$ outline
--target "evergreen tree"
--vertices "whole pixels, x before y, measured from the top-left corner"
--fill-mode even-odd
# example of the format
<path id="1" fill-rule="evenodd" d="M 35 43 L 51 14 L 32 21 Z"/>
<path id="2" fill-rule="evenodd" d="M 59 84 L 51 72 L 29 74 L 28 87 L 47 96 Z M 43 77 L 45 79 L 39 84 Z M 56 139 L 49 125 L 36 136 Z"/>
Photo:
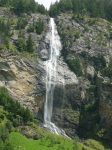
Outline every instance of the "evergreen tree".
<path id="1" fill-rule="evenodd" d="M 66 3 L 66 10 L 69 10 L 67 11 L 72 10 L 73 7 L 72 0 L 67 0 Z"/>
<path id="2" fill-rule="evenodd" d="M 0 136 L 0 150 L 3 150 L 3 142 Z"/>
<path id="3" fill-rule="evenodd" d="M 5 125 L 6 127 L 9 131 L 9 133 L 10 133 L 12 129 L 12 125 L 10 121 L 8 120 Z"/>
<path id="4" fill-rule="evenodd" d="M 18 51 L 19 51 L 21 52 L 26 51 L 26 42 L 25 38 L 22 38 L 22 37 L 18 39 L 17 44 Z"/>
<path id="5" fill-rule="evenodd" d="M 28 108 L 26 108 L 24 114 L 24 121 L 27 122 L 30 120 L 30 112 Z"/>
<path id="6" fill-rule="evenodd" d="M 76 15 L 78 12 L 78 5 L 77 0 L 73 0 L 72 4 L 73 2 L 73 11 Z"/>
<path id="7" fill-rule="evenodd" d="M 36 32 L 39 34 L 41 34 L 44 29 L 44 23 L 41 19 L 40 17 L 39 20 L 37 23 L 36 28 Z"/>
<path id="8" fill-rule="evenodd" d="M 14 148 L 11 142 L 10 141 L 6 141 L 6 143 L 4 145 L 4 150 L 14 150 Z"/>
<path id="9" fill-rule="evenodd" d="M 38 12 L 39 12 L 43 14 L 47 13 L 46 12 L 45 7 L 41 4 L 42 5 L 38 5 Z"/>
<path id="10" fill-rule="evenodd" d="M 36 1 L 34 0 L 30 0 L 30 8 L 33 13 L 35 13 L 38 9 L 38 4 L 34 2 Z"/>
<path id="11" fill-rule="evenodd" d="M 33 42 L 31 34 L 30 33 L 27 41 L 27 51 L 30 53 L 34 52 L 34 50 L 33 43 L 35 42 Z"/>

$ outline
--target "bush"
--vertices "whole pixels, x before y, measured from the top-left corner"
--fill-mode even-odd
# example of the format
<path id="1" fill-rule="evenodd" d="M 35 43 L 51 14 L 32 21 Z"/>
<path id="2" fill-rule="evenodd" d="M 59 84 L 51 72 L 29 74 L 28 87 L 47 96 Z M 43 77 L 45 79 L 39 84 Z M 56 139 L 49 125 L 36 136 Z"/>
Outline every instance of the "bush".
<path id="1" fill-rule="evenodd" d="M 87 26 L 84 26 L 85 31 L 88 31 L 89 30 Z"/>
<path id="2" fill-rule="evenodd" d="M 75 37 L 77 39 L 80 37 L 80 33 L 78 32 L 76 32 Z"/>
<path id="3" fill-rule="evenodd" d="M 6 141 L 5 145 L 4 143 L 4 150 L 14 150 L 13 144 L 9 141 Z"/>
<path id="4" fill-rule="evenodd" d="M 21 18 L 18 19 L 17 24 L 17 29 L 20 29 L 18 30 L 23 29 L 25 28 L 25 27 L 28 23 L 28 18 L 26 17 L 25 19 Z"/>
<path id="5" fill-rule="evenodd" d="M 35 135 L 34 135 L 33 139 L 36 140 L 40 139 L 39 138 L 39 135 L 37 134 Z"/>
<path id="6" fill-rule="evenodd" d="M 110 39 L 112 39 L 112 32 L 110 32 Z"/>
<path id="7" fill-rule="evenodd" d="M 89 43 L 87 47 L 89 49 L 91 49 L 91 47 Z"/>
<path id="8" fill-rule="evenodd" d="M 82 75 L 82 71 L 79 59 L 77 57 L 76 59 L 70 60 L 69 59 L 68 64 L 72 71 L 73 70 L 75 74 L 76 72 L 76 75 L 81 76 Z"/>
<path id="9" fill-rule="evenodd" d="M 34 32 L 35 28 L 35 26 L 31 25 L 30 24 L 27 30 L 29 32 Z"/>
<path id="10" fill-rule="evenodd" d="M 92 103 L 84 106 L 84 110 L 88 112 L 92 112 L 96 110 L 98 106 L 96 102 L 94 101 L 92 101 Z"/>
<path id="11" fill-rule="evenodd" d="M 1 114 L 0 117 L 3 121 L 5 117 L 5 115 L 3 114 Z"/>
<path id="12" fill-rule="evenodd" d="M 105 35 L 108 39 L 108 33 L 104 33 L 104 37 Z"/>
<path id="13" fill-rule="evenodd" d="M 20 125 L 17 119 L 13 119 L 13 126 L 16 127 Z"/>
<path id="14" fill-rule="evenodd" d="M 10 121 L 8 120 L 5 125 L 6 127 L 7 129 L 8 127 L 9 133 L 10 133 L 12 129 L 12 125 Z"/>
<path id="15" fill-rule="evenodd" d="M 89 90 L 91 92 L 92 92 L 96 91 L 97 87 L 96 85 L 90 85 Z"/>

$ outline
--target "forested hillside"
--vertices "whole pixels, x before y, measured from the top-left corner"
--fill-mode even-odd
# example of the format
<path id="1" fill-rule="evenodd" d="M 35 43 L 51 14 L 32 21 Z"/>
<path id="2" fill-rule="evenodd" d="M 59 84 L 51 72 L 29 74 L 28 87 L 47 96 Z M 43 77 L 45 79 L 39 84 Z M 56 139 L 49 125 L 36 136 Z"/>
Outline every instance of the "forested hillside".
<path id="1" fill-rule="evenodd" d="M 57 14 L 58 15 L 62 12 L 71 11 L 71 10 L 76 14 L 79 16 L 79 14 L 84 14 L 82 15 L 86 14 L 90 15 L 92 17 L 96 17 L 108 19 L 110 21 L 112 21 L 112 1 L 108 0 L 97 0 L 99 1 L 95 0 L 60 0 L 59 2 L 55 2 L 55 4 L 51 5 L 50 8 L 50 13 L 49 11 L 50 16 L 54 16 L 54 18 Z"/>
<path id="2" fill-rule="evenodd" d="M 33 12 L 34 13 L 39 12 L 43 14 L 46 14 L 47 13 L 47 9 L 46 11 L 44 6 L 39 4 L 36 2 L 34 1 L 36 0 L 1 0 L 0 2 L 0 6 L 3 7 L 3 6 L 12 8 L 13 11 L 20 15 L 22 13 L 28 13 Z"/>

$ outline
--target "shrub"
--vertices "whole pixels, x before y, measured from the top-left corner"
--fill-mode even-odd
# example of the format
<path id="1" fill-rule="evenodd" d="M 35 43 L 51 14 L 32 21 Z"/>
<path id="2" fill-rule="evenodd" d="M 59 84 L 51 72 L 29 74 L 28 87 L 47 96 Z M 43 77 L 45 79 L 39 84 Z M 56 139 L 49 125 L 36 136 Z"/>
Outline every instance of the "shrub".
<path id="1" fill-rule="evenodd" d="M 3 114 L 1 114 L 0 117 L 3 121 L 5 117 L 5 115 Z"/>
<path id="2" fill-rule="evenodd" d="M 35 28 L 36 27 L 30 24 L 27 30 L 29 32 L 34 32 Z"/>
<path id="3" fill-rule="evenodd" d="M 21 18 L 18 18 L 17 25 L 17 29 L 20 29 L 18 30 L 23 29 L 25 28 L 25 27 L 28 23 L 28 18 L 26 17 L 25 19 Z"/>
<path id="4" fill-rule="evenodd" d="M 97 19 L 95 17 L 92 22 L 95 23 L 97 23 Z"/>
<path id="5" fill-rule="evenodd" d="M 70 26 L 68 26 L 67 29 L 70 30 Z"/>
<path id="6" fill-rule="evenodd" d="M 104 33 L 104 37 L 105 35 L 108 39 L 108 33 Z"/>
<path id="7" fill-rule="evenodd" d="M 10 121 L 8 120 L 5 125 L 6 127 L 7 129 L 8 127 L 9 133 L 10 133 L 12 129 L 12 125 Z"/>
<path id="8" fill-rule="evenodd" d="M 77 74 L 75 75 L 81 76 L 82 75 L 82 71 L 80 63 L 80 61 L 77 57 L 76 59 L 69 60 L 68 63 L 68 64 L 71 69 L 72 70 Z"/>
<path id="9" fill-rule="evenodd" d="M 88 31 L 89 30 L 87 26 L 84 26 L 85 31 Z"/>
<path id="10" fill-rule="evenodd" d="M 110 32 L 110 39 L 112 39 L 112 32 Z"/>
<path id="11" fill-rule="evenodd" d="M 90 85 L 89 90 L 91 92 L 97 91 L 96 90 L 97 86 L 95 85 Z"/>
<path id="12" fill-rule="evenodd" d="M 35 135 L 34 135 L 33 139 L 36 140 L 40 139 L 39 138 L 39 135 L 37 134 Z"/>
<path id="13" fill-rule="evenodd" d="M 94 101 L 92 101 L 92 103 L 84 106 L 84 110 L 88 112 L 92 112 L 96 110 L 98 106 L 98 104 Z"/>
<path id="14" fill-rule="evenodd" d="M 80 33 L 78 32 L 76 32 L 75 37 L 77 39 L 80 37 Z"/>
<path id="15" fill-rule="evenodd" d="M 89 43 L 87 47 L 89 49 L 91 49 L 91 47 Z"/>
<path id="16" fill-rule="evenodd" d="M 13 144 L 9 141 L 6 141 L 5 145 L 4 143 L 4 150 L 14 150 Z"/>

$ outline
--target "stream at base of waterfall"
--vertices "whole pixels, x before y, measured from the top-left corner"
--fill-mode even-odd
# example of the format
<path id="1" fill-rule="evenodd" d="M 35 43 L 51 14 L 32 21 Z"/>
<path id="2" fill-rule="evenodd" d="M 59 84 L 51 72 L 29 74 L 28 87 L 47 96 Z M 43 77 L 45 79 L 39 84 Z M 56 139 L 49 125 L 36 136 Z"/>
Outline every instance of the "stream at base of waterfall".
<path id="1" fill-rule="evenodd" d="M 58 135 L 61 135 L 69 138 L 65 133 L 65 131 L 61 129 L 60 129 L 51 121 L 53 108 L 53 99 L 54 91 L 56 83 L 56 70 L 57 62 L 59 58 L 60 53 L 61 45 L 60 39 L 57 31 L 56 25 L 53 18 L 51 18 L 50 21 L 50 28 L 51 32 L 50 43 L 50 53 L 49 60 L 46 61 L 46 68 L 47 72 L 46 77 L 46 99 L 44 109 L 44 127 L 48 129 L 49 131 Z M 64 83 L 64 75 L 63 77 L 63 85 Z"/>

